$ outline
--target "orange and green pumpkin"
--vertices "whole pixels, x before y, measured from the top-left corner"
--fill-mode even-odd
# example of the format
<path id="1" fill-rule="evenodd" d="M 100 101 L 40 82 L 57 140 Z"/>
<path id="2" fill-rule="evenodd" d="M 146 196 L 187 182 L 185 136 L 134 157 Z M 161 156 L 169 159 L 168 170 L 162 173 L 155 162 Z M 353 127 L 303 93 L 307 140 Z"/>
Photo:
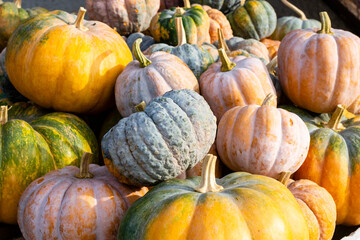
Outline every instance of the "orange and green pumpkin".
<path id="1" fill-rule="evenodd" d="M 9 106 L 8 111 L 8 118 L 9 120 L 14 119 L 18 119 L 23 120 L 29 123 L 34 120 L 51 112 L 47 109 L 41 108 L 41 107 L 31 102 L 13 102 L 12 99 L 8 98 L 3 98 L 1 99 L 0 100 L 0 106 Z"/>
<path id="2" fill-rule="evenodd" d="M 78 17 L 62 11 L 55 11 L 39 15 L 26 21 L 18 27 L 9 40 L 5 60 L 6 69 L 13 85 L 21 94 L 37 104 L 45 108 L 51 108 L 58 111 L 81 113 L 95 113 L 104 111 L 114 105 L 114 87 L 117 77 L 132 59 L 131 52 L 122 37 L 114 30 L 105 24 L 97 21 L 84 21 L 83 19 L 86 9 L 80 8 Z"/>
<path id="3" fill-rule="evenodd" d="M 118 240 L 164 240 L 172 239 L 223 240 L 238 239 L 245 240 L 309 240 L 309 233 L 305 219 L 297 202 L 289 190 L 282 184 L 276 180 L 268 177 L 241 172 L 232 173 L 220 179 L 214 179 L 216 157 L 207 154 L 201 177 L 195 177 L 184 180 L 174 179 L 166 181 L 151 189 L 146 195 L 135 202 L 126 213 L 120 224 L 118 236 Z"/>

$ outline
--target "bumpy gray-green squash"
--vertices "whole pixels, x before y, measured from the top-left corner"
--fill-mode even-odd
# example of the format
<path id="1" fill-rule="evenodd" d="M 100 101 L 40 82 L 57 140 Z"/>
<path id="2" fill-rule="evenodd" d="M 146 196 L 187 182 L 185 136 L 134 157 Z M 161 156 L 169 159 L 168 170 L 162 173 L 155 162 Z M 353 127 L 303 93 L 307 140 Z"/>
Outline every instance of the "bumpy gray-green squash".
<path id="1" fill-rule="evenodd" d="M 126 42 L 129 48 L 132 49 L 135 42 L 138 38 L 141 38 L 142 40 L 141 46 L 140 47 L 141 51 L 144 51 L 152 45 L 156 43 L 156 42 L 151 36 L 145 35 L 142 33 L 136 32 L 138 33 L 133 33 L 127 37 Z"/>
<path id="2" fill-rule="evenodd" d="M 170 91 L 159 97 L 153 99 L 146 107 L 143 112 L 137 112 L 123 119 L 108 132 L 104 136 L 101 144 L 104 157 L 104 161 L 112 174 L 121 182 L 133 185 L 144 186 L 154 185 L 164 180 L 174 178 L 186 170 L 192 167 L 205 157 L 214 141 L 216 133 L 216 119 L 209 106 L 202 96 L 192 90 L 185 89 Z"/>

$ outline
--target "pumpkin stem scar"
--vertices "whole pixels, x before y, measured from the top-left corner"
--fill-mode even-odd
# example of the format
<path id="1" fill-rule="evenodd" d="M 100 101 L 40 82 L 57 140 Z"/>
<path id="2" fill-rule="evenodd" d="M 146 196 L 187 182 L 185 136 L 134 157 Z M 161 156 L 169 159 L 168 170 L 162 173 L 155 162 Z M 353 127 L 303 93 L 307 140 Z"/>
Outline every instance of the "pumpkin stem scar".
<path id="1" fill-rule="evenodd" d="M 8 106 L 1 106 L 0 113 L 0 124 L 2 124 L 2 125 L 8 122 Z"/>
<path id="2" fill-rule="evenodd" d="M 176 7 L 176 9 L 175 16 L 182 15 L 186 12 L 183 8 L 179 7 Z"/>
<path id="3" fill-rule="evenodd" d="M 218 49 L 220 59 L 222 64 L 221 67 L 221 71 L 223 72 L 227 72 L 232 70 L 236 65 L 234 62 L 231 62 L 223 48 L 219 48 L 221 49 Z"/>
<path id="4" fill-rule="evenodd" d="M 280 176 L 278 180 L 280 182 L 286 186 L 287 186 L 289 180 L 292 173 L 290 172 L 281 172 Z"/>
<path id="5" fill-rule="evenodd" d="M 175 24 L 177 35 L 178 43 L 177 47 L 181 46 L 187 43 L 186 38 L 186 36 L 181 17 L 176 17 L 175 20 Z"/>
<path id="6" fill-rule="evenodd" d="M 140 65 L 141 69 L 142 68 L 146 67 L 152 63 L 142 52 L 140 48 L 140 43 L 141 45 L 142 40 L 143 39 L 139 38 L 134 42 L 133 49 L 133 53 L 137 61 L 139 61 Z"/>
<path id="7" fill-rule="evenodd" d="M 82 7 L 80 7 L 78 13 L 77 18 L 73 24 L 71 25 L 75 25 L 76 28 L 82 31 L 86 31 L 89 29 L 83 26 L 83 22 L 86 11 L 86 9 Z"/>
<path id="8" fill-rule="evenodd" d="M 223 190 L 224 188 L 216 183 L 215 172 L 216 156 L 215 156 L 211 154 L 207 154 L 204 159 L 203 162 L 202 167 L 201 182 L 199 187 L 195 188 L 195 190 L 201 193 L 214 192 L 218 192 Z"/>
<path id="9" fill-rule="evenodd" d="M 323 11 L 325 12 L 320 12 L 321 25 L 321 29 L 318 31 L 317 32 L 317 33 L 321 33 L 325 34 L 334 35 L 334 34 L 331 30 L 331 21 L 327 13 L 327 12 Z"/>
<path id="10" fill-rule="evenodd" d="M 13 3 L 19 8 L 21 8 L 22 2 L 21 0 L 13 0 Z"/>
<path id="11" fill-rule="evenodd" d="M 80 163 L 80 169 L 79 174 L 76 175 L 77 178 L 92 178 L 93 176 L 89 171 L 89 167 L 90 161 L 92 157 L 93 154 L 88 152 L 84 152 L 82 156 L 81 162 Z"/>
<path id="12" fill-rule="evenodd" d="M 218 28 L 217 31 L 219 42 L 219 49 L 222 48 L 227 52 L 229 52 L 230 51 L 227 44 L 226 43 L 225 39 L 224 38 L 223 32 L 221 28 Z"/>
<path id="13" fill-rule="evenodd" d="M 190 8 L 191 7 L 190 2 L 189 0 L 184 0 L 184 8 Z"/>
<path id="14" fill-rule="evenodd" d="M 263 101 L 262 106 L 276 106 L 276 103 L 275 105 L 274 100 L 278 97 L 272 93 L 269 93 L 265 98 Z"/>
<path id="15" fill-rule="evenodd" d="M 303 11 L 298 8 L 294 5 L 286 0 L 281 0 L 282 3 L 288 7 L 293 11 L 298 14 L 301 20 L 307 20 L 307 18 Z"/>
<path id="16" fill-rule="evenodd" d="M 341 130 L 341 126 L 340 122 L 343 115 L 345 111 L 346 107 L 343 105 L 339 105 L 341 104 L 337 105 L 335 112 L 333 113 L 331 118 L 327 125 L 326 126 L 331 129 L 337 131 L 337 130 Z"/>
<path id="17" fill-rule="evenodd" d="M 135 106 L 136 113 L 137 112 L 141 112 L 145 111 L 146 104 L 145 101 L 142 101 L 142 102 Z"/>

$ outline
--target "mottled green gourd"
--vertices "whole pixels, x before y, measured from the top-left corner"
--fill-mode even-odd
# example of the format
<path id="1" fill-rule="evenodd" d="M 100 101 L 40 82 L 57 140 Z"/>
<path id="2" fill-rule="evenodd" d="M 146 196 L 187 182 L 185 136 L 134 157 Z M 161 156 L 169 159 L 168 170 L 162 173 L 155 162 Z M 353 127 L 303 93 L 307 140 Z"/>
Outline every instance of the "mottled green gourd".
<path id="1" fill-rule="evenodd" d="M 121 182 L 139 186 L 154 185 L 162 181 L 176 177 L 188 169 L 196 165 L 208 152 L 215 139 L 216 129 L 216 119 L 209 106 L 202 96 L 194 91 L 186 89 L 169 91 L 162 96 L 154 98 L 145 108 L 144 111 L 131 114 L 129 117 L 121 119 L 103 138 L 101 144 L 104 160 L 111 173 Z"/>
<path id="2" fill-rule="evenodd" d="M 272 35 L 269 37 L 272 39 L 281 41 L 286 34 L 291 31 L 295 29 L 319 28 L 321 27 L 321 25 L 320 21 L 313 19 L 307 19 L 307 18 L 303 11 L 302 11 L 298 8 L 286 0 L 281 0 L 281 3 L 282 2 L 292 10 L 300 16 L 298 17 L 290 16 L 286 16 L 279 18 L 278 17 L 276 28 Z"/>
<path id="3" fill-rule="evenodd" d="M 267 1 L 261 0 L 242 0 L 240 6 L 232 12 L 226 15 L 231 25 L 234 35 L 247 39 L 251 38 L 253 39 L 260 40 L 265 38 L 271 35 L 274 31 L 276 27 L 277 17 L 275 11 L 271 5 Z"/>
<path id="4" fill-rule="evenodd" d="M 175 25 L 177 34 L 178 44 L 176 47 L 171 46 L 167 44 L 162 43 L 151 45 L 144 53 L 149 55 L 155 52 L 160 51 L 164 51 L 169 53 L 175 55 L 185 62 L 198 79 L 202 73 L 214 62 L 213 58 L 209 52 L 205 49 L 195 44 L 188 44 L 186 40 L 185 30 L 183 25 L 182 18 L 176 16 L 175 21 Z"/>

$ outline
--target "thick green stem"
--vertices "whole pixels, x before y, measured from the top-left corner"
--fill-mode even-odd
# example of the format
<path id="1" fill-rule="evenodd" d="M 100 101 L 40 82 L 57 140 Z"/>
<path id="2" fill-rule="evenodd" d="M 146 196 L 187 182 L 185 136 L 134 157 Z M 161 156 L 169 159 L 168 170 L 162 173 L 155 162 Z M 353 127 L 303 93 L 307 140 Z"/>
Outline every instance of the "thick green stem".
<path id="1" fill-rule="evenodd" d="M 281 0 L 282 3 L 298 14 L 302 20 L 307 20 L 307 18 L 303 11 L 298 8 L 291 3 L 286 0 Z"/>
<path id="2" fill-rule="evenodd" d="M 219 48 L 221 49 L 218 49 L 219 54 L 219 58 L 220 58 L 222 64 L 221 69 L 222 72 L 227 72 L 232 70 L 236 65 L 235 63 L 230 60 L 223 48 Z"/>
<path id="3" fill-rule="evenodd" d="M 135 106 L 136 113 L 137 112 L 141 112 L 145 111 L 146 104 L 145 101 L 142 101 L 142 102 Z"/>
<path id="4" fill-rule="evenodd" d="M 89 171 L 89 165 L 91 161 L 93 154 L 88 152 L 84 152 L 81 159 L 80 165 L 80 169 L 79 174 L 76 175 L 77 178 L 92 178 L 93 176 Z"/>
<path id="5" fill-rule="evenodd" d="M 335 34 L 331 31 L 331 21 L 327 13 L 327 12 L 323 11 L 325 12 L 320 12 L 321 28 L 317 33 L 327 34 L 331 35 Z"/>
<path id="6" fill-rule="evenodd" d="M 262 106 L 274 106 L 274 100 L 278 97 L 272 93 L 269 93 L 265 98 L 263 101 Z"/>
<path id="7" fill-rule="evenodd" d="M 335 131 L 339 129 L 341 120 L 342 117 L 346 108 L 342 105 L 337 105 L 335 112 L 333 113 L 331 118 L 327 125 L 328 128 L 335 130 Z"/>
<path id="8" fill-rule="evenodd" d="M 0 111 L 0 124 L 4 124 L 8 122 L 8 106 L 1 106 Z"/>
<path id="9" fill-rule="evenodd" d="M 152 63 L 142 52 L 140 48 L 140 43 L 141 45 L 142 40 L 143 39 L 139 38 L 134 42 L 132 49 L 133 51 L 133 55 L 134 55 L 136 60 L 139 61 L 140 65 L 141 69 L 142 68 L 146 67 Z"/>
<path id="10" fill-rule="evenodd" d="M 288 182 L 292 173 L 290 172 L 282 172 L 280 175 L 279 179 L 277 180 L 286 186 L 288 185 Z"/>
<path id="11" fill-rule="evenodd" d="M 181 46 L 182 45 L 187 43 L 186 38 L 186 34 L 183 26 L 182 19 L 181 17 L 176 17 L 175 20 L 175 24 L 177 35 L 178 43 L 177 47 Z"/>
<path id="12" fill-rule="evenodd" d="M 85 13 L 86 13 L 86 9 L 82 7 L 80 7 L 78 13 L 77 18 L 73 24 L 78 29 L 82 31 L 86 31 L 89 29 L 85 27 L 84 28 L 83 24 Z"/>
<path id="13" fill-rule="evenodd" d="M 21 0 L 13 0 L 13 3 L 19 8 L 21 8 L 22 2 Z"/>
<path id="14" fill-rule="evenodd" d="M 229 52 L 230 51 L 226 43 L 226 41 L 224 37 L 223 32 L 221 28 L 218 28 L 217 32 L 218 34 L 218 41 L 219 49 L 221 48 L 225 50 L 227 52 Z"/>
<path id="15" fill-rule="evenodd" d="M 190 8 L 191 7 L 190 0 L 184 0 L 184 8 Z"/>
<path id="16" fill-rule="evenodd" d="M 223 190 L 224 188 L 216 183 L 215 172 L 216 160 L 216 156 L 210 155 L 212 154 L 207 154 L 204 159 L 203 161 L 201 178 L 201 182 L 199 187 L 195 188 L 195 190 L 201 193 L 214 192 L 218 192 Z"/>

